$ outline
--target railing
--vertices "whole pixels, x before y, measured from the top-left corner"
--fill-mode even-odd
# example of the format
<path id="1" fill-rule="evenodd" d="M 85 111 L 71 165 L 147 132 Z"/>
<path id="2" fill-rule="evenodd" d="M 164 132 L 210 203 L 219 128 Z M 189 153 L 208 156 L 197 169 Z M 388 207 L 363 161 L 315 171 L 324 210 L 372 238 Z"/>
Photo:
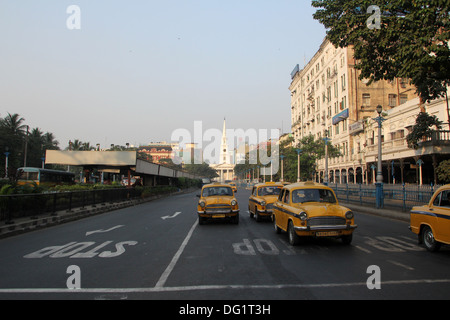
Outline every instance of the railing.
<path id="1" fill-rule="evenodd" d="M 414 206 L 418 206 L 428 204 L 431 198 L 438 186 L 418 185 L 401 185 L 383 184 L 383 198 L 384 208 L 400 209 L 403 211 L 409 211 Z M 328 184 L 334 190 L 339 201 L 354 203 L 376 207 L 376 199 L 375 195 L 376 191 L 376 185 L 346 184 Z"/>
<path id="2" fill-rule="evenodd" d="M 37 216 L 47 214 L 56 214 L 56 212 L 65 210 L 70 211 L 75 208 L 83 208 L 87 206 L 97 206 L 109 203 L 113 203 L 122 201 L 135 199 L 146 195 L 142 194 L 142 189 L 136 188 L 116 188 L 112 189 L 105 189 L 82 191 L 60 192 L 32 194 L 0 195 L 0 221 L 5 221 L 6 224 L 14 219 L 26 217 L 37 218 Z M 160 192 L 155 192 L 154 194 L 159 194 Z M 166 193 L 166 190 L 161 192 Z"/>

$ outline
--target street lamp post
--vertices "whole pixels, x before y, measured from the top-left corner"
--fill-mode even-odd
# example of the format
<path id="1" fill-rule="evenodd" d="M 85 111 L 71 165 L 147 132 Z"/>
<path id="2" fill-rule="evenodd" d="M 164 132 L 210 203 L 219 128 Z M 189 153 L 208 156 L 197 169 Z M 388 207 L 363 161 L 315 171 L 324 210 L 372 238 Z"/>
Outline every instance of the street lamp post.
<path id="1" fill-rule="evenodd" d="M 383 186 L 382 163 L 382 143 L 381 139 L 382 131 L 382 123 L 385 119 L 381 117 L 382 107 L 383 106 L 379 105 L 375 108 L 379 116 L 374 119 L 378 124 L 378 161 L 377 165 L 376 188 L 376 205 L 377 209 L 379 209 L 383 207 Z"/>
<path id="2" fill-rule="evenodd" d="M 325 138 L 322 139 L 325 141 L 325 164 L 324 181 L 324 185 L 328 186 L 328 141 L 330 141 L 330 139 L 328 137 L 328 132 L 329 131 L 325 130 Z M 319 177 L 319 182 L 320 180 L 320 175 Z"/>
<path id="3" fill-rule="evenodd" d="M 300 174 L 300 155 L 302 151 L 302 150 L 298 148 L 296 149 L 295 149 L 298 155 L 298 167 L 297 178 L 297 182 L 300 182 L 301 181 Z"/>
<path id="4" fill-rule="evenodd" d="M 280 155 L 281 161 L 281 182 L 284 182 L 284 171 L 283 173 L 284 169 L 283 171 L 284 160 L 285 156 L 284 155 Z"/>
<path id="5" fill-rule="evenodd" d="M 9 178 L 8 177 L 8 159 L 10 154 L 11 153 L 6 150 L 8 150 L 7 146 L 5 149 L 6 151 L 4 152 L 5 158 L 6 156 L 5 163 L 5 179 Z"/>

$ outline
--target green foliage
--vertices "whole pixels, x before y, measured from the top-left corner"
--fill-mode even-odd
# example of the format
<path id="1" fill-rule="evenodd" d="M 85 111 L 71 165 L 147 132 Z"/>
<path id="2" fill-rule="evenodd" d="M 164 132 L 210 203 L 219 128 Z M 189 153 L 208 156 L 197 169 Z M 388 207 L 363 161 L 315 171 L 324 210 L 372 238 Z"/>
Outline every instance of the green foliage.
<path id="1" fill-rule="evenodd" d="M 430 138 L 435 131 L 434 127 L 439 130 L 442 129 L 442 124 L 443 122 L 438 119 L 435 115 L 432 116 L 425 112 L 420 112 L 416 119 L 416 123 L 413 127 L 411 132 L 406 136 L 407 143 L 409 148 L 418 149 L 418 143 L 424 138 Z"/>
<path id="2" fill-rule="evenodd" d="M 440 163 L 436 169 L 437 176 L 440 181 L 445 184 L 450 183 L 450 160 L 445 160 Z"/>
<path id="3" fill-rule="evenodd" d="M 184 170 L 189 173 L 202 177 L 209 178 L 211 179 L 219 176 L 216 171 L 207 164 L 207 163 L 203 162 L 202 164 L 189 164 L 185 165 Z"/>
<path id="4" fill-rule="evenodd" d="M 313 175 L 316 170 L 316 161 L 325 157 L 325 141 L 322 139 L 315 139 L 313 135 L 308 135 L 301 140 L 297 146 L 293 146 L 294 137 L 290 137 L 286 140 L 280 143 L 279 150 L 279 154 L 284 156 L 283 163 L 283 177 L 285 181 L 293 182 L 297 182 L 298 156 L 296 149 L 301 149 L 302 151 L 300 155 L 300 172 L 302 181 L 311 180 Z M 247 153 L 246 158 L 246 162 L 243 164 L 237 164 L 235 167 L 235 174 L 238 176 L 242 176 L 250 169 L 255 169 L 255 176 L 256 178 L 257 166 L 262 167 L 258 157 L 258 164 L 248 164 L 249 155 Z M 340 151 L 330 143 L 328 143 L 328 153 L 329 157 L 340 156 Z M 273 180 L 278 182 L 281 178 L 281 159 L 278 173 L 274 173 Z"/>
<path id="5" fill-rule="evenodd" d="M 416 86 L 419 95 L 422 101 L 426 102 L 445 95 L 446 86 L 450 85 L 449 73 L 450 67 L 450 50 L 448 43 L 450 31 L 448 14 L 450 7 L 450 2 L 446 0 L 414 0 L 410 1 L 400 0 L 387 1 L 379 0 L 314 0 L 311 5 L 318 9 L 312 17 L 324 25 L 327 30 L 327 38 L 337 47 L 347 47 L 353 44 L 357 70 L 361 70 L 361 78 L 370 79 L 369 83 L 383 79 L 392 81 L 395 77 L 410 79 L 412 84 Z M 366 24 L 372 13 L 367 13 L 367 8 L 372 5 L 379 6 L 381 13 L 381 20 L 380 29 L 369 29 Z"/>

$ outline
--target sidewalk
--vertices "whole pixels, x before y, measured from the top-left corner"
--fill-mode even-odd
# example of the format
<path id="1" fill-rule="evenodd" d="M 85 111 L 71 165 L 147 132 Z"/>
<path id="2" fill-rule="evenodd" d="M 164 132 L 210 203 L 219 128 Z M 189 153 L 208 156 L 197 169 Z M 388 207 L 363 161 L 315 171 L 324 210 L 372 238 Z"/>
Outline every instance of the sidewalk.
<path id="1" fill-rule="evenodd" d="M 0 239 L 27 232 L 47 227 L 80 219 L 99 214 L 137 205 L 147 202 L 175 195 L 189 193 L 198 190 L 193 188 L 188 189 L 161 195 L 156 195 L 148 197 L 144 199 L 138 199 L 126 200 L 115 203 L 104 203 L 80 208 L 76 208 L 70 211 L 65 210 L 56 212 L 55 214 L 48 214 L 39 216 L 36 218 L 26 217 L 13 219 L 13 223 L 9 224 L 5 224 L 5 220 L 0 222 Z"/>
<path id="2" fill-rule="evenodd" d="M 349 203 L 341 200 L 339 204 L 350 209 L 355 212 L 358 213 L 358 212 L 371 214 L 380 216 L 408 222 L 410 221 L 410 215 L 409 211 L 405 211 L 405 212 L 400 209 L 396 210 L 392 209 L 378 209 L 371 207 L 366 206 L 353 203 Z"/>

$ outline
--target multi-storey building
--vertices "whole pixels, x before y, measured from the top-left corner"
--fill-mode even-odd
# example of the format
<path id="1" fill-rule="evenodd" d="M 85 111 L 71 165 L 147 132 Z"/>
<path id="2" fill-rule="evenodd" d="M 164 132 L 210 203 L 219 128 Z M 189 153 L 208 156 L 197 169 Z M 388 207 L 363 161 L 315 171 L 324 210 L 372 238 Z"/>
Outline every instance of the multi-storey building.
<path id="1" fill-rule="evenodd" d="M 341 156 L 332 158 L 328 160 L 329 181 L 341 183 L 352 182 L 369 182 L 371 178 L 370 161 L 374 161 L 373 157 L 366 159 L 369 155 L 367 146 L 377 143 L 376 138 L 371 130 L 372 136 L 367 136 L 368 123 L 377 115 L 375 109 L 377 105 L 381 105 L 385 114 L 410 100 L 416 98 L 415 89 L 406 79 L 395 79 L 391 81 L 379 81 L 368 85 L 367 81 L 359 79 L 360 72 L 355 67 L 355 61 L 352 48 L 336 48 L 326 38 L 312 59 L 301 69 L 297 66 L 291 74 L 292 81 L 290 86 L 291 98 L 292 133 L 296 144 L 304 137 L 311 134 L 317 139 L 328 137 L 333 145 L 339 148 Z M 323 180 L 325 164 L 322 160 L 317 163 L 317 180 Z"/>

